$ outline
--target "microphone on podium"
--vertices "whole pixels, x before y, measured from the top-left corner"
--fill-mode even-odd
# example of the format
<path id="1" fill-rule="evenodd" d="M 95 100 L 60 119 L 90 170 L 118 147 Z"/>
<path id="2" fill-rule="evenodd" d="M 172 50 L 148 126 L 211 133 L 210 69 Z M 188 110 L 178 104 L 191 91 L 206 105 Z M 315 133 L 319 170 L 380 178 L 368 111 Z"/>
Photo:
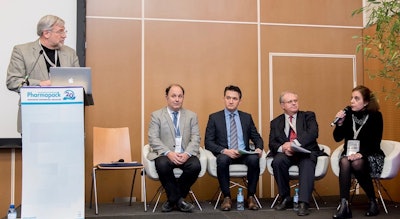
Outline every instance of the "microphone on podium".
<path id="1" fill-rule="evenodd" d="M 39 55 L 36 59 L 32 68 L 29 73 L 27 73 L 24 79 L 18 87 L 18 89 L 19 91 L 21 87 L 25 84 L 29 85 L 29 79 L 30 75 L 36 66 L 38 62 L 39 59 L 43 53 L 43 50 L 41 50 L 39 51 Z"/>
<path id="2" fill-rule="evenodd" d="M 335 117 L 335 118 L 330 125 L 333 126 L 335 126 L 337 123 L 341 118 L 337 117 Z M 351 108 L 350 106 L 346 106 L 343 110 L 346 114 Z"/>

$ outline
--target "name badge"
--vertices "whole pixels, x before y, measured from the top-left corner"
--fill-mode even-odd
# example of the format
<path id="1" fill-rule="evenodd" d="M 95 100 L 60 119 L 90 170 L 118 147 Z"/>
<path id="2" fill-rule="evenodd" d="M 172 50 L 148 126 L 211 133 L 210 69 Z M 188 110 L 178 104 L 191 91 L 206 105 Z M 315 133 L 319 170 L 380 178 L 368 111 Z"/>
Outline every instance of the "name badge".
<path id="1" fill-rule="evenodd" d="M 175 137 L 175 152 L 177 153 L 181 153 L 182 151 L 182 137 Z"/>
<path id="2" fill-rule="evenodd" d="M 348 140 L 347 145 L 347 151 L 346 156 L 347 156 L 358 153 L 360 149 L 360 141 L 358 140 Z"/>

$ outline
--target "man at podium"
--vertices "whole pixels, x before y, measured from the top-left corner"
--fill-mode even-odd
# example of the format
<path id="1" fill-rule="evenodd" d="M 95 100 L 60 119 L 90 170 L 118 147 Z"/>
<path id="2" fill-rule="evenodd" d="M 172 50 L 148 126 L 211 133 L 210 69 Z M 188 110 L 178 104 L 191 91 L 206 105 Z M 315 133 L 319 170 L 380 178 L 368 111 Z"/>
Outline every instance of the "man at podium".
<path id="1" fill-rule="evenodd" d="M 14 46 L 7 72 L 7 76 L 6 83 L 9 90 L 19 93 L 21 86 L 50 86 L 51 82 L 49 76 L 49 71 L 50 67 L 79 67 L 79 61 L 75 50 L 63 44 L 67 36 L 67 32 L 64 20 L 59 17 L 52 15 L 46 15 L 40 19 L 37 25 L 37 33 L 39 37 L 38 39 L 32 42 Z M 18 119 L 18 123 L 17 128 L 19 133 L 21 133 L 21 116 L 19 108 Z"/>

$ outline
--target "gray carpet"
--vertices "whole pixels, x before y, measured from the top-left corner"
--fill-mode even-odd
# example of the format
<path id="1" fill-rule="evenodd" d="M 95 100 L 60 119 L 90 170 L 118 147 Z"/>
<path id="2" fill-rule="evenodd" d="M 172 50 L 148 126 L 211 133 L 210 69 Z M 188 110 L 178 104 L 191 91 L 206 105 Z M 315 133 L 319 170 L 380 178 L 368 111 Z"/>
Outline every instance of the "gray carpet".
<path id="1" fill-rule="evenodd" d="M 203 210 L 201 211 L 196 207 L 193 213 L 185 213 L 177 211 L 166 213 L 161 212 L 161 202 L 154 213 L 152 211 L 155 203 L 150 203 L 147 212 L 144 211 L 143 203 L 134 203 L 130 207 L 128 203 L 108 204 L 101 204 L 99 207 L 99 214 L 95 215 L 94 208 L 90 209 L 88 205 L 85 210 L 86 218 L 89 219 L 97 218 L 106 219 L 108 218 L 115 219 L 141 218 L 146 219 L 152 218 L 173 219 L 189 218 L 194 219 L 222 219 L 226 218 L 255 219 L 271 219 L 285 219 L 299 217 L 294 210 L 279 211 L 269 208 L 273 200 L 271 199 L 260 199 L 263 208 L 257 211 L 252 211 L 248 210 L 242 211 L 232 210 L 228 212 L 225 212 L 218 209 L 214 210 L 214 202 L 203 201 L 200 203 Z M 317 199 L 320 209 L 316 209 L 315 203 L 311 203 L 311 214 L 305 217 L 310 219 L 315 218 L 331 218 L 336 209 L 338 202 L 338 196 L 334 197 L 322 197 L 323 201 Z M 361 195 L 354 197 L 351 208 L 353 212 L 353 218 L 371 218 L 363 216 L 367 207 L 367 201 L 365 197 Z M 400 208 L 394 206 L 397 204 L 386 201 L 389 213 L 385 213 L 381 203 L 380 204 L 380 213 L 378 217 L 372 217 L 375 218 L 399 218 L 400 214 Z"/>

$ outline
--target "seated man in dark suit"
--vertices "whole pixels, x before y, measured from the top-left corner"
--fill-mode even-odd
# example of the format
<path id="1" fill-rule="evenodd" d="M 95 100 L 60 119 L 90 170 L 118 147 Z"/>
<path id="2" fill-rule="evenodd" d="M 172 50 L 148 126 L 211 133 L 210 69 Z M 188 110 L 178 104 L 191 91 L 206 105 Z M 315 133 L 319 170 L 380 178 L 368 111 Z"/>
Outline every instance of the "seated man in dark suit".
<path id="1" fill-rule="evenodd" d="M 231 85 L 226 87 L 224 91 L 224 95 L 225 109 L 210 115 L 206 129 L 205 140 L 205 148 L 213 153 L 217 158 L 217 172 L 219 184 L 222 192 L 224 196 L 224 200 L 221 206 L 221 210 L 226 211 L 230 210 L 232 204 L 230 190 L 230 183 L 229 164 L 243 164 L 247 165 L 248 169 L 247 177 L 248 181 L 248 185 L 247 204 L 249 209 L 254 210 L 258 210 L 258 206 L 254 198 L 259 177 L 260 172 L 259 159 L 261 157 L 263 149 L 263 140 L 257 130 L 250 114 L 240 111 L 237 109 L 241 100 L 242 94 L 239 87 Z M 249 143 L 250 139 L 255 145 L 255 154 L 240 155 L 239 150 L 250 150 Z"/>
<path id="2" fill-rule="evenodd" d="M 275 179 L 279 189 L 279 194 L 282 199 L 279 205 L 276 206 L 275 210 L 284 210 L 292 206 L 293 203 L 290 195 L 289 176 L 289 168 L 293 165 L 298 165 L 299 169 L 299 208 L 297 214 L 301 216 L 309 214 L 309 201 L 313 191 L 314 185 L 314 181 L 315 169 L 318 156 L 323 154 L 319 147 L 317 142 L 318 132 L 318 126 L 314 112 L 306 111 L 299 111 L 298 95 L 291 92 L 283 92 L 280 97 L 279 101 L 284 113 L 272 120 L 270 126 L 269 147 L 271 152 L 270 156 L 274 157 L 272 164 Z M 299 146 L 312 152 L 310 153 L 296 152 L 293 146 Z"/>

